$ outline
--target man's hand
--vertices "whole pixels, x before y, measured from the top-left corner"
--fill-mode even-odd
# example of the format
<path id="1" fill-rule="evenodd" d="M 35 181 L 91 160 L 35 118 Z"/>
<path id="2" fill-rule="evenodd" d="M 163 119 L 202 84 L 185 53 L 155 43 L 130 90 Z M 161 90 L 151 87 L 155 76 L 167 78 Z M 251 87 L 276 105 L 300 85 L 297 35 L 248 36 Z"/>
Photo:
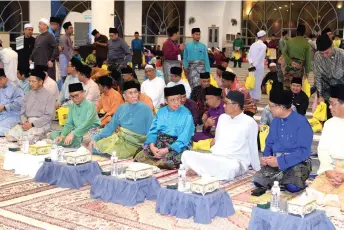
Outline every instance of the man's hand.
<path id="1" fill-rule="evenodd" d="M 24 124 L 22 126 L 23 131 L 26 131 L 30 129 L 31 127 L 32 129 L 32 123 L 31 123 L 28 121 L 24 122 Z"/>
<path id="2" fill-rule="evenodd" d="M 205 112 L 202 117 L 202 122 L 205 123 L 206 123 L 206 122 L 208 118 L 208 114 L 209 113 Z"/>
<path id="3" fill-rule="evenodd" d="M 62 141 L 64 137 L 62 136 L 57 136 L 59 137 L 55 138 L 55 142 L 57 143 L 61 143 L 61 141 Z"/>
<path id="4" fill-rule="evenodd" d="M 156 155 L 159 149 L 155 147 L 154 143 L 151 143 L 149 146 L 150 149 L 154 156 Z"/>
<path id="5" fill-rule="evenodd" d="M 185 48 L 185 44 L 183 43 L 179 45 L 179 48 L 182 52 Z"/>
<path id="6" fill-rule="evenodd" d="M 211 117 L 207 118 L 207 119 L 205 123 L 206 128 L 207 127 L 211 127 L 215 126 L 216 117 L 215 119 L 215 117 Z"/>
<path id="7" fill-rule="evenodd" d="M 56 110 L 60 108 L 61 106 L 62 105 L 58 103 L 57 105 L 56 103 Z"/>
<path id="8" fill-rule="evenodd" d="M 64 141 L 65 146 L 66 145 L 70 145 L 72 143 L 74 136 L 72 132 L 68 134 Z"/>
<path id="9" fill-rule="evenodd" d="M 339 173 L 335 170 L 329 170 L 325 172 L 326 177 L 329 179 L 334 179 L 337 175 Z"/>
<path id="10" fill-rule="evenodd" d="M 91 141 L 88 146 L 89 151 L 92 153 L 93 152 L 93 148 L 96 149 L 97 149 L 96 142 L 95 141 Z"/>
<path id="11" fill-rule="evenodd" d="M 32 60 L 29 60 L 29 65 L 30 65 L 34 62 Z"/>
<path id="12" fill-rule="evenodd" d="M 210 148 L 211 147 L 215 145 L 215 138 L 213 138 L 210 144 Z"/>
<path id="13" fill-rule="evenodd" d="M 267 157 L 261 157 L 260 159 L 260 163 L 262 166 L 266 166 L 267 164 Z"/>
<path id="14" fill-rule="evenodd" d="M 163 149 L 158 149 L 157 153 L 155 155 L 156 158 L 163 158 L 168 152 L 168 148 L 161 148 Z"/>
<path id="15" fill-rule="evenodd" d="M 49 68 L 52 68 L 53 66 L 53 62 L 52 61 L 48 61 L 47 65 L 48 65 Z"/>
<path id="16" fill-rule="evenodd" d="M 277 159 L 277 157 L 271 156 L 269 157 L 268 157 L 266 161 L 267 165 L 271 166 L 269 167 L 277 168 L 279 167 Z"/>
<path id="17" fill-rule="evenodd" d="M 5 107 L 4 105 L 0 105 L 0 112 L 4 111 Z"/>

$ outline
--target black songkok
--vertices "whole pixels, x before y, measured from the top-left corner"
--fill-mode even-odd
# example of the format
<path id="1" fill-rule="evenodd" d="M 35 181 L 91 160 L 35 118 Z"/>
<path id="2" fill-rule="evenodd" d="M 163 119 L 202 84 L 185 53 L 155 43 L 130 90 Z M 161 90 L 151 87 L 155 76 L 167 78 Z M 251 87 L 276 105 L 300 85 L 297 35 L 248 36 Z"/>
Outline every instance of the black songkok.
<path id="1" fill-rule="evenodd" d="M 200 28 L 193 28 L 192 30 L 192 34 L 199 32 L 200 34 L 200 31 L 201 33 Z"/>
<path id="2" fill-rule="evenodd" d="M 209 95 L 221 97 L 222 93 L 222 89 L 220 88 L 212 87 L 208 87 L 206 88 L 205 89 L 205 95 Z"/>
<path id="3" fill-rule="evenodd" d="M 71 84 L 67 87 L 69 87 L 69 93 L 80 91 L 83 91 L 84 90 L 83 87 L 82 83 L 75 83 Z"/>
<path id="4" fill-rule="evenodd" d="M 178 27 L 171 27 L 167 29 L 167 35 L 170 37 L 174 36 L 172 35 L 178 32 L 179 31 Z"/>
<path id="5" fill-rule="evenodd" d="M 126 67 L 121 69 L 121 74 L 132 74 L 133 72 L 132 68 L 130 67 Z"/>
<path id="6" fill-rule="evenodd" d="M 63 28 L 66 30 L 70 27 L 68 26 L 72 26 L 71 22 L 67 22 L 63 24 Z"/>
<path id="7" fill-rule="evenodd" d="M 3 67 L 2 69 L 1 67 L 0 72 L 0 77 L 6 77 Z"/>
<path id="8" fill-rule="evenodd" d="M 319 51 L 324 51 L 328 49 L 332 46 L 332 42 L 329 36 L 325 33 L 326 34 L 323 34 L 317 38 L 316 43 L 318 52 Z"/>
<path id="9" fill-rule="evenodd" d="M 225 80 L 234 81 L 236 76 L 234 73 L 228 71 L 224 71 L 222 74 L 222 78 Z"/>
<path id="10" fill-rule="evenodd" d="M 50 23 L 56 23 L 61 24 L 61 22 L 60 18 L 56 17 L 50 17 Z"/>
<path id="11" fill-rule="evenodd" d="M 97 83 L 101 85 L 101 86 L 105 86 L 109 88 L 111 88 L 113 84 L 113 83 L 112 79 L 106 76 L 102 77 L 100 77 L 97 81 Z"/>
<path id="12" fill-rule="evenodd" d="M 203 72 L 205 73 L 200 73 L 200 78 L 203 79 L 210 79 L 210 73 L 208 72 Z"/>
<path id="13" fill-rule="evenodd" d="M 181 76 L 182 72 L 182 68 L 178 67 L 172 67 L 171 66 L 170 73 L 176 75 Z"/>
<path id="14" fill-rule="evenodd" d="M 173 96 L 181 94 L 180 93 L 180 91 L 177 86 L 172 86 L 174 87 L 165 87 L 164 90 L 164 94 L 165 98 L 170 97 L 168 96 Z"/>
<path id="15" fill-rule="evenodd" d="M 232 101 L 239 104 L 241 108 L 242 107 L 244 106 L 244 94 L 238 91 L 232 91 L 228 92 L 228 93 L 226 97 Z"/>
<path id="16" fill-rule="evenodd" d="M 175 86 L 179 92 L 180 95 L 185 95 L 186 93 L 185 86 L 182 84 L 177 85 Z"/>
<path id="17" fill-rule="evenodd" d="M 36 68 L 32 70 L 30 74 L 30 76 L 34 76 L 40 78 L 42 80 L 44 80 L 46 76 L 46 73 L 39 69 L 36 69 Z"/>
<path id="18" fill-rule="evenodd" d="M 330 91 L 330 97 L 340 99 L 338 100 L 344 101 L 344 85 L 342 84 L 336 84 L 338 85 L 331 86 Z"/>
<path id="19" fill-rule="evenodd" d="M 109 33 L 119 34 L 118 33 L 118 32 L 117 28 L 109 28 Z"/>
<path id="20" fill-rule="evenodd" d="M 124 82 L 123 87 L 123 91 L 125 91 L 129 89 L 136 88 L 139 92 L 140 90 L 140 84 L 135 82 L 136 81 L 126 81 L 128 82 Z"/>
<path id="21" fill-rule="evenodd" d="M 222 71 L 226 71 L 226 68 L 221 65 L 218 65 L 217 68 L 218 69 Z"/>
<path id="22" fill-rule="evenodd" d="M 95 29 L 94 29 L 91 34 L 94 36 L 98 33 L 100 33 Z"/>
<path id="23" fill-rule="evenodd" d="M 291 82 L 291 84 L 295 83 L 293 84 L 298 84 L 302 85 L 302 78 L 298 78 L 294 77 Z"/>
<path id="24" fill-rule="evenodd" d="M 290 106 L 292 103 L 292 93 L 293 92 L 282 89 L 279 89 L 279 87 L 274 88 L 274 86 L 270 92 L 269 100 L 273 103 L 279 105 Z"/>

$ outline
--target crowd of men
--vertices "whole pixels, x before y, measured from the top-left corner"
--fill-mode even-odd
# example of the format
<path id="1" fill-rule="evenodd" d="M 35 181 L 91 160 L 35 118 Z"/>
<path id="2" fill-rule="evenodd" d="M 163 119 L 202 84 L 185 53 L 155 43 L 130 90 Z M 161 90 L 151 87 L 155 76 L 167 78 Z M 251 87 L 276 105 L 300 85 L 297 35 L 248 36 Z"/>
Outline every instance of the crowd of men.
<path id="1" fill-rule="evenodd" d="M 120 159 L 130 158 L 166 169 L 175 169 L 184 164 L 189 173 L 214 176 L 221 180 L 231 180 L 246 173 L 251 166 L 256 172 L 252 182 L 261 189 L 269 189 L 276 180 L 289 192 L 298 192 L 304 189 L 312 168 L 310 159 L 313 131 L 305 116 L 309 103 L 308 97 L 302 90 L 303 79 L 313 70 L 319 99 L 323 99 L 328 105 L 328 117 L 335 116 L 326 122 L 319 146 L 320 170 L 314 184 L 307 191 L 309 195 L 320 197 L 319 201 L 326 203 L 326 195 L 335 193 L 338 197 L 338 202 L 343 211 L 344 174 L 340 165 L 343 147 L 340 127 L 344 126 L 344 51 L 335 47 L 328 30 L 316 39 L 316 52 L 312 61 L 311 45 L 304 37 L 306 31 L 304 24 L 297 27 L 297 36 L 288 39 L 285 31 L 279 43 L 274 38 L 266 45 L 266 31 L 257 32 L 257 41 L 251 45 L 248 55 L 249 68 L 254 70 L 255 87 L 248 91 L 229 67 L 229 58 L 216 59 L 216 76 L 211 76 L 208 49 L 200 40 L 201 32 L 199 28 L 192 28 L 192 41 L 179 45 L 179 30 L 176 26 L 167 29 L 168 38 L 162 46 L 163 72 L 157 70 L 155 65 L 148 63 L 142 67 L 143 43 L 137 31 L 130 47 L 119 37 L 117 28 L 109 28 L 109 39 L 96 30 L 92 31 L 96 53 L 93 67 L 86 64 L 73 54 L 74 49 L 71 37 L 74 28 L 70 22 L 65 22 L 62 26 L 65 31 L 64 35 L 59 35 L 60 19 L 53 17 L 49 21 L 43 18 L 39 22 L 39 36 L 32 38 L 33 26 L 27 23 L 24 28 L 24 46 L 14 54 L 7 48 L 0 48 L 4 69 L 0 69 L 0 135 L 16 142 L 26 134 L 35 140 L 49 138 L 61 146 L 77 148 L 82 145 L 86 146 L 95 154 L 110 156 L 114 150 Z M 258 134 L 258 125 L 254 118 L 266 81 L 273 81 L 269 96 L 269 103 L 263 113 L 262 124 L 270 126 L 263 157 L 259 157 L 257 140 Z M 57 110 L 62 107 L 69 107 L 68 119 L 60 131 L 51 132 L 51 125 Z M 146 79 L 140 85 L 134 70 L 137 66 L 144 69 Z M 271 49 L 269 57 L 270 71 L 264 80 L 264 65 L 267 54 L 267 49 Z M 239 33 L 233 49 L 241 56 L 243 47 Z M 55 80 L 57 71 L 63 84 L 60 90 Z M 331 190 L 325 189 L 323 184 L 335 188 Z M 284 48 L 279 56 L 278 47 Z M 131 58 L 132 68 L 127 64 Z M 100 69 L 105 64 L 108 70 Z M 234 65 L 241 67 L 241 61 Z M 195 128 L 200 125 L 201 131 Z M 205 154 L 204 149 L 211 153 Z"/>

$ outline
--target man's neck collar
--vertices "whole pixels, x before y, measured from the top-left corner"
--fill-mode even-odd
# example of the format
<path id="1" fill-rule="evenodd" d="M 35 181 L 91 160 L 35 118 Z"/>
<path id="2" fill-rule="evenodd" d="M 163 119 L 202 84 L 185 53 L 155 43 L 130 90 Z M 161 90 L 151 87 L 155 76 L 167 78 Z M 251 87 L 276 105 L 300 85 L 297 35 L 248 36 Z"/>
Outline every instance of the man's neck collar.
<path id="1" fill-rule="evenodd" d="M 153 77 L 149 78 L 151 77 L 147 77 L 151 82 L 153 80 L 157 77 L 155 76 Z"/>
<path id="2" fill-rule="evenodd" d="M 279 118 L 284 119 L 290 116 L 292 112 L 292 111 L 291 107 L 290 109 L 287 109 L 285 114 Z"/>
<path id="3" fill-rule="evenodd" d="M 237 112 L 232 113 L 234 114 L 228 115 L 233 119 L 242 114 L 242 111 L 241 110 Z"/>

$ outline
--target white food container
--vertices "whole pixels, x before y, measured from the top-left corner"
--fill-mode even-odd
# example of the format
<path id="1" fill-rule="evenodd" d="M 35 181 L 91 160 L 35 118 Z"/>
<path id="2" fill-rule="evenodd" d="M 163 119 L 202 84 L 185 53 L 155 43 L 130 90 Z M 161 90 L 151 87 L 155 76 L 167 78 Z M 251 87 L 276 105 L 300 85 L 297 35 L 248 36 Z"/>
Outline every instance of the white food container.
<path id="1" fill-rule="evenodd" d="M 206 177 L 208 178 L 203 178 L 194 182 L 191 183 L 191 190 L 192 192 L 202 194 L 203 196 L 208 193 L 210 193 L 218 189 L 219 189 L 220 185 L 218 180 L 216 178 L 212 177 Z"/>
<path id="2" fill-rule="evenodd" d="M 150 177 L 153 175 L 153 168 L 152 166 L 147 164 L 139 163 L 133 162 L 135 163 L 130 164 L 130 165 L 126 170 L 125 174 L 127 179 L 131 179 L 135 181 L 138 179 L 142 179 Z"/>
<path id="3" fill-rule="evenodd" d="M 296 198 L 289 201 L 288 202 L 288 213 L 289 213 L 296 215 L 300 215 L 303 219 L 304 217 L 304 216 L 313 212 L 317 207 L 316 201 L 315 200 L 303 199 L 306 197 L 301 197 L 303 196 Z"/>
<path id="4" fill-rule="evenodd" d="M 82 147 L 75 152 L 69 152 L 64 154 L 64 159 L 67 164 L 71 164 L 75 165 L 87 163 L 91 161 L 92 160 L 92 156 L 91 154 L 86 148 Z"/>

